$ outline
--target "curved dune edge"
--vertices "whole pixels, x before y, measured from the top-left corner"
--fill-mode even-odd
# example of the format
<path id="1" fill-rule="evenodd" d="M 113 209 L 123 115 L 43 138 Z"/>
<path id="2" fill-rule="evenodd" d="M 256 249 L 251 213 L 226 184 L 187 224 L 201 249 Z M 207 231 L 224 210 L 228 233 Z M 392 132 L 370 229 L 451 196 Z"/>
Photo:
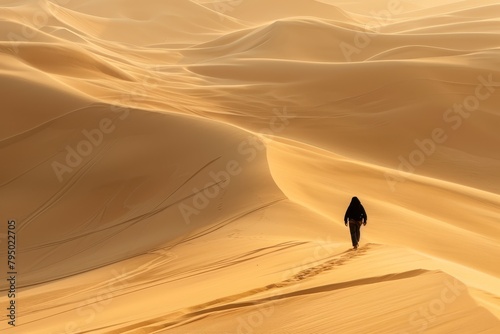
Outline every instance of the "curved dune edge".
<path id="1" fill-rule="evenodd" d="M 500 185 L 498 139 L 500 92 L 498 4 L 493 0 L 395 2 L 391 6 L 386 2 L 283 1 L 149 0 L 140 3 L 132 0 L 42 1 L 10 0 L 0 8 L 0 56 L 1 114 L 0 135 L 2 220 L 16 218 L 18 238 L 17 327 L 1 321 L 0 329 L 15 333 L 359 333 L 496 333 L 500 331 L 499 228 Z M 342 217 L 351 196 L 358 195 L 369 212 L 369 224 L 362 228 L 361 248 L 353 252 Z M 8 304 L 6 281 L 0 284 L 0 305 Z M 1 258 L 8 256 L 1 246 Z M 8 272 L 3 261 L 0 270 Z"/>

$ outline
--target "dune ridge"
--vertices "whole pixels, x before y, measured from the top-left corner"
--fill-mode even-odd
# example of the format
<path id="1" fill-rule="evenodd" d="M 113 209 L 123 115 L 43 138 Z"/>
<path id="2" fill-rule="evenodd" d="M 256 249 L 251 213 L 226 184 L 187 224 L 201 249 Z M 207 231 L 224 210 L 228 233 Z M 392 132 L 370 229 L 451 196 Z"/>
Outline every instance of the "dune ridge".
<path id="1" fill-rule="evenodd" d="M 498 3 L 492 0 L 375 1 L 193 0 L 123 0 L 47 1 L 8 0 L 0 7 L 0 95 L 2 99 L 0 134 L 2 221 L 16 220 L 18 270 L 16 327 L 2 320 L 0 329 L 10 333 L 277 333 L 497 333 L 500 329 L 500 268 L 495 264 L 500 252 L 500 160 L 498 131 L 500 98 Z M 348 231 L 342 220 L 348 202 L 354 194 L 360 197 L 370 216 L 358 250 L 351 250 Z M 1 271 L 7 273 L 6 232 L 0 231 Z M 4 279 L 0 285 L 0 305 L 9 305 L 9 287 Z"/>

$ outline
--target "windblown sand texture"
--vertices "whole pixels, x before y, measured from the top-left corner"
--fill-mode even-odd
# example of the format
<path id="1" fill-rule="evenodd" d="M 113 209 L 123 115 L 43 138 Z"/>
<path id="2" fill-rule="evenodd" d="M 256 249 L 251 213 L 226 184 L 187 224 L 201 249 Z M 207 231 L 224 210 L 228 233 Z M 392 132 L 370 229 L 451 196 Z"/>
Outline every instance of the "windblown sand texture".
<path id="1" fill-rule="evenodd" d="M 500 333 L 500 3 L 496 0 L 342 0 L 81 0 L 0 0 L 0 158 L 1 332 L 26 334 L 101 333 L 243 334 L 342 333 Z M 17 315 L 15 328 L 7 322 L 7 220 L 16 219 Z M 360 249 L 353 251 L 343 217 L 352 196 L 358 196 L 368 212 L 368 225 L 362 229 Z"/>

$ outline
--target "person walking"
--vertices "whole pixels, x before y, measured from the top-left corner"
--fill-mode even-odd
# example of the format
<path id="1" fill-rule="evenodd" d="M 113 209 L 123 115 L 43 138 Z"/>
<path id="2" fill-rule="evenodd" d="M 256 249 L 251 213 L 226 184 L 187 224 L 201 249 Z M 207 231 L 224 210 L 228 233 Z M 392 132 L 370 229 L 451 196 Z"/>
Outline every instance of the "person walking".
<path id="1" fill-rule="evenodd" d="M 346 211 L 344 218 L 345 225 L 349 224 L 350 233 L 351 237 L 352 244 L 354 249 L 357 249 L 359 245 L 361 224 L 366 225 L 367 221 L 367 215 L 365 210 L 359 199 L 357 197 L 353 197 Z"/>

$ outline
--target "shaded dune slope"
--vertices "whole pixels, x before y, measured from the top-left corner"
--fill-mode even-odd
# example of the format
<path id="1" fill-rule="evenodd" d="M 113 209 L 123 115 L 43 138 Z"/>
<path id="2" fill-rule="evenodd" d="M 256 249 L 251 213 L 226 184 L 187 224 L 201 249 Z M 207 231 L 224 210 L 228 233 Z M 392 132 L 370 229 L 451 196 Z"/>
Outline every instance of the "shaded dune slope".
<path id="1" fill-rule="evenodd" d="M 500 160 L 498 131 L 500 95 L 498 4 L 491 0 L 401 2 L 400 12 L 373 25 L 373 12 L 387 9 L 385 1 L 361 2 L 258 0 L 233 1 L 177 0 L 42 1 L 4 1 L 0 10 L 0 96 L 2 100 L 0 135 L 0 180 L 1 218 L 17 220 L 19 271 L 19 325 L 11 333 L 183 333 L 187 332 L 330 333 L 332 328 L 341 333 L 470 332 L 498 333 L 500 326 L 499 246 Z M 358 251 L 347 251 L 351 243 L 342 219 L 349 197 L 359 195 L 371 217 Z M 0 283 L 0 303 L 5 305 L 8 286 Z M 440 143 L 433 139 L 436 128 L 441 130 Z M 430 318 L 419 313 L 422 309 L 436 313 Z"/>

